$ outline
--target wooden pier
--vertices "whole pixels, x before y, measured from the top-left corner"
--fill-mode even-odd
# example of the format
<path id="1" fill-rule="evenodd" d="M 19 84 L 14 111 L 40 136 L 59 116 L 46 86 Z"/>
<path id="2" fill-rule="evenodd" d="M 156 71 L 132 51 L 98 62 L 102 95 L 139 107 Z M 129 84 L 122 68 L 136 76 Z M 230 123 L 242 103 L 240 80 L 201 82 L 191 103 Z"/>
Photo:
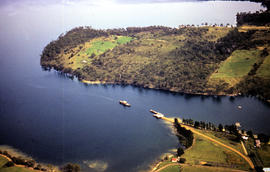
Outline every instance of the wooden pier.
<path id="1" fill-rule="evenodd" d="M 155 114 L 152 116 L 155 117 L 158 119 L 162 119 L 164 116 L 164 114 L 158 112 L 151 109 L 150 108 L 150 112 Z"/>

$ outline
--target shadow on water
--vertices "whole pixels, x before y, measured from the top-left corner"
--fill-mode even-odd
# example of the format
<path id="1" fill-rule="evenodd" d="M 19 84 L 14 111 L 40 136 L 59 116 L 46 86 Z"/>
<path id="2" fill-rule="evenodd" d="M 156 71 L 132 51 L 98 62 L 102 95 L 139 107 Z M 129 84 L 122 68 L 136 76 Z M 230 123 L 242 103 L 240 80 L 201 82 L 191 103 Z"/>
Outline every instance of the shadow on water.
<path id="1" fill-rule="evenodd" d="M 218 104 L 220 104 L 222 102 L 222 98 L 225 96 L 211 96 L 212 98 L 212 102 Z"/>

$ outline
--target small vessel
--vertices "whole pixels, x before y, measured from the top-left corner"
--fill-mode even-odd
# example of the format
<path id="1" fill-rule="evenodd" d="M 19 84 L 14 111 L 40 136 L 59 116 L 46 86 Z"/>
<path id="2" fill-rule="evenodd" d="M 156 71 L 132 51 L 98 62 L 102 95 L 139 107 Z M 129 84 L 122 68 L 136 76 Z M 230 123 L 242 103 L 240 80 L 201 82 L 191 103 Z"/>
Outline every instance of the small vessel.
<path id="1" fill-rule="evenodd" d="M 121 100 L 120 99 L 119 103 L 125 106 L 130 107 L 131 106 L 127 101 Z"/>

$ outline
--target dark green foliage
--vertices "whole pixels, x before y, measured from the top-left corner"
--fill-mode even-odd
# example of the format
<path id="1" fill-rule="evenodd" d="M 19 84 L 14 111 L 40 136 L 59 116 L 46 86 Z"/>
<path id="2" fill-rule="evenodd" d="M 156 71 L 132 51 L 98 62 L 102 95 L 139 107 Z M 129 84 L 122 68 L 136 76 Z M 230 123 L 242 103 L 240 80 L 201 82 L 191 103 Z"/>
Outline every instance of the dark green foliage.
<path id="1" fill-rule="evenodd" d="M 15 164 L 26 165 L 26 160 L 20 157 L 13 157 L 11 158 L 12 160 Z"/>
<path id="2" fill-rule="evenodd" d="M 253 138 L 253 133 L 250 129 L 248 132 L 247 130 L 247 135 L 252 138 Z"/>
<path id="3" fill-rule="evenodd" d="M 220 124 L 218 126 L 219 131 L 222 132 L 223 128 L 223 126 L 224 125 Z"/>
<path id="4" fill-rule="evenodd" d="M 264 79 L 259 77 L 253 76 L 248 75 L 248 76 L 237 85 L 235 89 L 237 90 L 241 90 L 242 94 L 246 95 L 250 95 L 258 97 L 258 98 L 263 100 L 268 99 L 270 98 L 270 92 L 269 87 L 270 83 L 270 79 Z"/>
<path id="5" fill-rule="evenodd" d="M 9 167 L 13 167 L 14 165 L 15 164 L 11 161 L 9 161 L 3 166 L 4 168 Z"/>
<path id="6" fill-rule="evenodd" d="M 226 57 L 231 54 L 234 50 L 239 49 L 247 49 L 252 48 L 257 44 L 255 44 L 250 40 L 255 31 L 241 32 L 239 32 L 237 28 L 236 28 L 231 31 L 224 37 L 219 39 L 216 45 L 215 46 L 216 50 L 221 54 L 225 55 L 225 57 Z"/>
<path id="7" fill-rule="evenodd" d="M 41 170 L 42 168 L 40 164 L 39 164 L 33 169 L 37 170 Z"/>
<path id="8" fill-rule="evenodd" d="M 184 151 L 180 146 L 177 150 L 177 156 L 180 156 L 184 154 Z"/>
<path id="9" fill-rule="evenodd" d="M 186 159 L 184 158 L 180 158 L 179 162 L 181 163 L 185 163 L 186 161 Z"/>
<path id="10" fill-rule="evenodd" d="M 266 143 L 270 142 L 269 141 L 269 136 L 265 134 L 261 134 L 263 133 L 259 134 L 258 133 L 258 138 L 259 138 L 261 142 Z"/>
<path id="11" fill-rule="evenodd" d="M 175 119 L 174 125 L 177 131 L 177 134 L 179 135 L 177 135 L 180 142 L 187 148 L 191 146 L 193 142 L 193 133 L 189 130 L 188 130 L 180 125 L 177 119 Z"/>
<path id="12" fill-rule="evenodd" d="M 247 13 L 246 12 L 238 13 L 236 17 L 237 21 L 237 25 L 239 26 L 244 25 L 254 25 L 263 26 L 269 24 L 270 24 L 270 12 L 268 11 L 264 11 L 266 12 Z M 268 0 L 268 4 L 269 6 L 269 2 Z"/>
<path id="13" fill-rule="evenodd" d="M 239 142 L 240 142 L 241 138 L 241 136 L 238 132 L 237 127 L 233 124 L 231 125 L 225 125 L 225 130 L 230 132 L 230 134 L 232 134 L 236 136 L 236 139 L 235 137 L 234 141 Z"/>
<path id="14" fill-rule="evenodd" d="M 79 172 L 80 170 L 80 166 L 77 164 L 75 164 L 69 163 L 65 165 L 62 169 L 63 172 Z"/>
<path id="15" fill-rule="evenodd" d="M 200 123 L 197 121 L 195 121 L 194 127 L 197 128 L 201 127 L 200 126 Z"/>
<path id="16" fill-rule="evenodd" d="M 34 167 L 36 163 L 34 160 L 30 160 L 26 161 L 26 164 L 25 165 L 29 167 Z"/>
<path id="17" fill-rule="evenodd" d="M 213 123 L 209 122 L 207 123 L 203 121 L 198 122 L 200 121 L 195 121 L 195 122 L 194 124 L 194 120 L 190 119 L 183 119 L 183 123 L 189 125 L 196 127 L 194 128 L 199 128 L 209 130 L 215 130 L 216 127 Z"/>

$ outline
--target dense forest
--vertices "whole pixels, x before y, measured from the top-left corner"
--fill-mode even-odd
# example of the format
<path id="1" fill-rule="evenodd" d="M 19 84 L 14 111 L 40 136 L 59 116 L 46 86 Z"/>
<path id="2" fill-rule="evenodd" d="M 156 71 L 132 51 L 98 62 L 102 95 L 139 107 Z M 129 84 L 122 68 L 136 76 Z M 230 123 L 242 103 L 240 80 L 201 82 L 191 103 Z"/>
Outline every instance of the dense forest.
<path id="1" fill-rule="evenodd" d="M 270 29 L 265 26 L 264 28 L 232 27 L 203 26 L 199 27 L 189 26 L 182 26 L 178 28 L 172 28 L 160 26 L 152 26 L 148 27 L 133 27 L 116 29 L 98 30 L 88 27 L 81 27 L 75 28 L 65 34 L 59 36 L 57 40 L 51 42 L 45 47 L 41 56 L 41 64 L 44 69 L 49 69 L 53 68 L 59 71 L 77 76 L 81 81 L 100 81 L 105 83 L 120 84 L 129 84 L 149 88 L 168 90 L 176 92 L 196 94 L 221 95 L 236 95 L 240 94 L 253 95 L 266 100 L 270 100 L 270 74 L 269 65 L 270 59 L 269 55 L 270 33 Z M 247 66 L 246 68 L 235 65 L 240 63 L 231 64 L 230 58 L 235 58 L 241 55 L 247 57 L 240 62 Z M 230 65 L 230 69 L 225 68 Z M 229 75 L 232 71 L 233 76 Z M 230 80 L 237 81 L 232 83 Z"/>

